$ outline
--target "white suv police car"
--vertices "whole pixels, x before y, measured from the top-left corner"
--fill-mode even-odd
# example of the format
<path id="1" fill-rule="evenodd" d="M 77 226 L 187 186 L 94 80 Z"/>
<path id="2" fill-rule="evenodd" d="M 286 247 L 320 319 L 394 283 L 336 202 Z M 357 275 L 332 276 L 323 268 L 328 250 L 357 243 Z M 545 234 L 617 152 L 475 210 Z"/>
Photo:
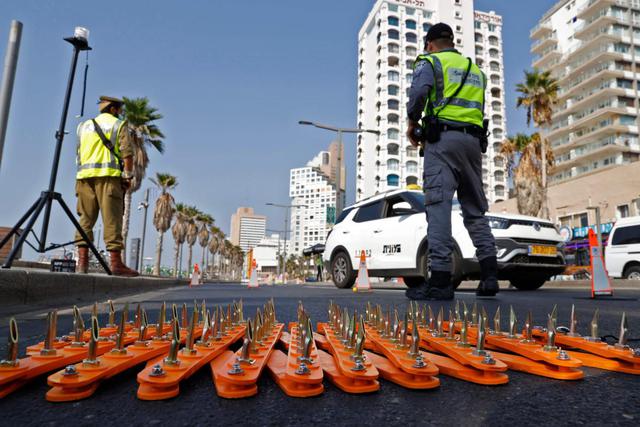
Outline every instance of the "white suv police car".
<path id="1" fill-rule="evenodd" d="M 357 275 L 361 251 L 365 250 L 369 275 L 376 277 L 402 277 L 409 287 L 418 286 L 428 272 L 427 222 L 424 210 L 424 195 L 421 191 L 393 190 L 356 203 L 343 211 L 327 238 L 323 259 L 337 288 L 348 288 L 352 286 Z M 513 286 L 521 290 L 533 290 L 539 288 L 551 277 L 562 273 L 565 267 L 562 238 L 552 223 L 537 218 L 518 215 L 486 213 L 496 240 L 500 280 L 509 280 Z M 459 206 L 456 201 L 452 215 L 452 231 L 454 242 L 452 280 L 456 288 L 462 280 L 476 280 L 480 278 L 479 264 L 475 256 L 475 249 L 465 228 Z"/>

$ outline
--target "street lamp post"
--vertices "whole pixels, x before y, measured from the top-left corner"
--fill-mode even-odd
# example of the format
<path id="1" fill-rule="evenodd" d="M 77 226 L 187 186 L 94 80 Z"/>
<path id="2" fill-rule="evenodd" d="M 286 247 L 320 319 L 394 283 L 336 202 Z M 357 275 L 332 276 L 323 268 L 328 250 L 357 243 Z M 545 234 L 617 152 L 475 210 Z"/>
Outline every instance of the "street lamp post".
<path id="1" fill-rule="evenodd" d="M 283 233 L 286 231 L 282 230 L 266 229 L 267 232 L 276 233 L 278 234 L 278 244 L 277 242 L 278 248 L 276 252 L 277 262 L 276 269 L 277 267 L 276 276 L 276 277 L 280 275 L 281 270 L 279 257 L 280 255 L 281 242 L 280 237 L 281 239 L 281 233 Z"/>
<path id="2" fill-rule="evenodd" d="M 139 210 L 144 208 L 143 226 L 141 243 L 140 252 L 140 265 L 139 270 L 141 274 L 144 266 L 144 250 L 146 234 L 147 216 L 148 209 L 149 205 L 149 194 L 150 190 L 148 187 L 145 192 L 145 197 L 144 201 L 139 204 L 138 209 Z"/>
<path id="3" fill-rule="evenodd" d="M 379 131 L 375 130 L 356 128 L 341 128 L 333 126 L 325 125 L 310 121 L 302 120 L 298 122 L 301 125 L 306 125 L 313 126 L 317 128 L 331 131 L 337 133 L 338 151 L 336 178 L 336 219 L 341 213 L 343 208 L 342 179 L 342 169 L 343 133 L 371 133 L 376 135 L 380 135 Z M 345 180 L 345 188 L 346 186 L 346 178 Z"/>
<path id="4" fill-rule="evenodd" d="M 302 204 L 291 204 L 287 205 L 272 203 L 266 203 L 267 206 L 282 208 L 286 209 L 284 229 L 284 244 L 283 253 L 284 251 L 283 260 L 283 282 L 286 282 L 286 262 L 287 242 L 288 222 L 289 216 L 289 212 L 290 208 L 305 208 L 309 206 Z"/>

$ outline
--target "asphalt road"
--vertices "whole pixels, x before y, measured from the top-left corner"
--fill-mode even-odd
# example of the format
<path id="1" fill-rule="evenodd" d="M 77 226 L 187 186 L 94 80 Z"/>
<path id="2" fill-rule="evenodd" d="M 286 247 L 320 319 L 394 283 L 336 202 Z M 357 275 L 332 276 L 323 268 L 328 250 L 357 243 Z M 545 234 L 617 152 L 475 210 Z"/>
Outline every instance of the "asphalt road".
<path id="1" fill-rule="evenodd" d="M 577 425 L 637 425 L 640 421 L 640 377 L 585 367 L 585 379 L 574 382 L 554 380 L 511 371 L 508 385 L 493 387 L 481 386 L 440 375 L 441 387 L 430 391 L 410 391 L 381 379 L 381 390 L 371 395 L 351 395 L 344 393 L 325 381 L 325 393 L 317 398 L 297 399 L 287 397 L 265 372 L 259 382 L 259 392 L 256 397 L 240 400 L 227 400 L 218 398 L 207 366 L 181 385 L 181 394 L 174 399 L 158 402 L 139 401 L 135 396 L 137 388 L 135 377 L 140 366 L 103 383 L 92 398 L 72 403 L 49 403 L 43 397 L 48 388 L 42 377 L 0 401 L 0 425 L 152 425 L 157 424 L 186 425 L 308 425 L 312 424 L 353 425 Z M 252 313 L 269 298 L 274 297 L 279 321 L 294 321 L 298 301 L 302 300 L 313 321 L 325 321 L 328 300 L 362 311 L 367 301 L 405 309 L 408 303 L 401 290 L 377 289 L 372 294 L 357 294 L 327 286 L 267 286 L 251 290 L 239 285 L 208 284 L 198 288 L 177 288 L 126 298 L 131 302 L 143 301 L 153 323 L 157 317 L 157 311 L 162 301 L 181 303 L 205 299 L 209 305 L 243 297 L 246 315 Z M 613 300 L 590 300 L 588 290 L 581 288 L 544 288 L 535 292 L 503 291 L 494 299 L 478 300 L 492 316 L 498 306 L 502 306 L 503 324 L 507 324 L 508 305 L 513 305 L 521 322 L 529 309 L 533 312 L 534 324 L 541 326 L 554 303 L 559 305 L 559 324 L 567 324 L 571 303 L 576 305 L 580 332 L 584 333 L 596 307 L 600 309 L 600 333 L 617 335 L 622 311 L 627 313 L 631 338 L 640 337 L 640 290 L 619 290 Z M 20 350 L 44 338 L 43 313 L 31 313 L 20 317 Z M 59 335 L 71 328 L 70 311 L 63 311 L 58 319 Z M 472 292 L 457 292 L 457 298 L 471 305 L 476 299 Z M 7 329 L 5 321 L 0 328 L 1 353 L 4 357 Z M 435 311 L 440 304 L 431 304 Z"/>

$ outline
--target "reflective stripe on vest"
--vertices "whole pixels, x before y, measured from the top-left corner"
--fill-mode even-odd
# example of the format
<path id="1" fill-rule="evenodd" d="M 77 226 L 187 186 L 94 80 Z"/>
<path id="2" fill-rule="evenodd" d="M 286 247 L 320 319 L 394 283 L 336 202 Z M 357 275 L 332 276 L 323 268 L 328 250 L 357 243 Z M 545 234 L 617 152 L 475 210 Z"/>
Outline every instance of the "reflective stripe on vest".
<path id="1" fill-rule="evenodd" d="M 88 120 L 80 124 L 77 131 L 79 142 L 77 152 L 77 172 L 76 179 L 82 179 L 96 177 L 117 177 L 121 176 L 120 166 L 117 160 L 103 143 L 95 129 L 92 121 Z M 116 154 L 120 155 L 120 146 L 119 139 L 124 121 L 120 120 L 111 114 L 104 113 L 95 118 L 106 138 L 112 142 Z"/>
<path id="2" fill-rule="evenodd" d="M 434 69 L 434 87 L 430 93 L 429 98 L 434 115 L 437 114 L 441 119 L 482 126 L 484 115 L 483 111 L 485 99 L 486 77 L 476 64 L 472 64 L 465 84 L 456 97 L 447 102 L 450 96 L 454 94 L 462 81 L 468 65 L 468 59 L 454 51 L 445 51 L 417 57 L 416 64 L 421 61 L 428 61 Z M 425 115 L 429 114 L 428 109 L 430 103 L 425 103 Z"/>

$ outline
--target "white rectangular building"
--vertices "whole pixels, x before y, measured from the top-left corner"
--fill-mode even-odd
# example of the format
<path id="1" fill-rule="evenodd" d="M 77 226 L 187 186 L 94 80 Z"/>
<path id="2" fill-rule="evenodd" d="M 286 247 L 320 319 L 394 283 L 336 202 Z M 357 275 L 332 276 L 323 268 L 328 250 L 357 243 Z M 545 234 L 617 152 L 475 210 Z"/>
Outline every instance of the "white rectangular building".
<path id="1" fill-rule="evenodd" d="M 265 237 L 266 225 L 267 220 L 266 216 L 255 214 L 253 208 L 247 207 L 241 207 L 231 216 L 231 232 L 230 241 L 241 248 L 245 253 L 254 247 Z"/>
<path id="2" fill-rule="evenodd" d="M 506 123 L 504 111 L 504 83 L 502 41 L 502 19 L 499 15 L 475 11 L 473 0 L 377 0 L 359 32 L 358 53 L 358 108 L 357 115 L 359 127 L 377 129 L 382 133 L 378 136 L 366 133 L 358 135 L 357 146 L 356 201 L 381 192 L 414 184 L 422 185 L 423 160 L 405 137 L 407 120 L 406 109 L 414 62 L 424 48 L 424 38 L 432 24 L 444 22 L 452 26 L 456 48 L 464 55 L 475 60 L 488 77 L 485 112 L 490 121 L 493 134 L 488 151 L 483 160 L 483 177 L 488 200 L 492 202 L 506 198 L 505 160 L 497 154 L 506 132 Z"/>
<path id="3" fill-rule="evenodd" d="M 336 207 L 336 189 L 335 180 L 331 180 L 332 161 L 330 151 L 322 151 L 304 167 L 290 169 L 290 186 L 289 193 L 292 205 L 303 205 L 307 207 L 291 207 L 291 234 L 289 247 L 293 254 L 301 255 L 303 250 L 316 244 L 324 244 L 329 230 L 335 221 Z"/>
<path id="4" fill-rule="evenodd" d="M 640 112 L 638 88 L 640 49 L 640 0 L 564 0 L 556 3 L 529 33 L 533 41 L 531 52 L 535 55 L 532 66 L 544 71 L 550 71 L 559 82 L 558 103 L 555 107 L 551 126 L 545 132 L 555 154 L 555 164 L 549 174 L 550 186 L 638 161 L 640 156 L 640 144 L 638 138 Z"/>

